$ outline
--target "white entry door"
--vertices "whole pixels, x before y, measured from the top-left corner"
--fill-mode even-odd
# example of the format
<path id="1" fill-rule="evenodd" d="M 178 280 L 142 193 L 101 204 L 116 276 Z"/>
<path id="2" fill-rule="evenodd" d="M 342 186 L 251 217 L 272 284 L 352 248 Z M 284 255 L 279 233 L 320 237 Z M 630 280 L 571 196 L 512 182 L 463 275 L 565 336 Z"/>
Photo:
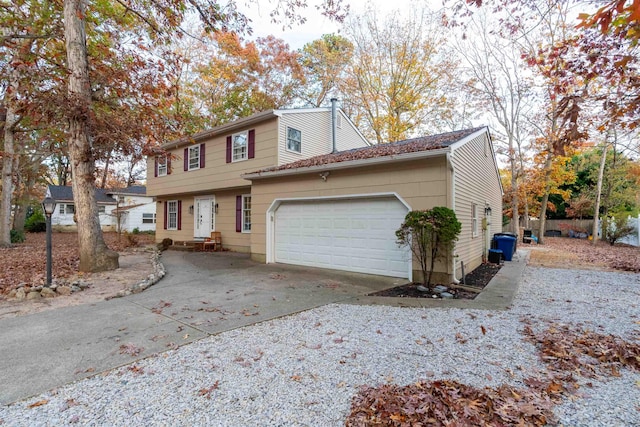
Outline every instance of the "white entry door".
<path id="1" fill-rule="evenodd" d="M 215 197 L 208 197 L 204 198 L 194 198 L 194 238 L 201 238 L 210 237 L 211 233 L 215 227 Z"/>
<path id="2" fill-rule="evenodd" d="M 395 232 L 400 226 L 408 210 L 397 198 L 383 198 L 336 200 L 315 200 L 283 202 L 275 212 L 275 262 L 310 266 L 397 277 L 408 277 L 410 270 L 410 255 L 405 248 L 397 247 Z"/>

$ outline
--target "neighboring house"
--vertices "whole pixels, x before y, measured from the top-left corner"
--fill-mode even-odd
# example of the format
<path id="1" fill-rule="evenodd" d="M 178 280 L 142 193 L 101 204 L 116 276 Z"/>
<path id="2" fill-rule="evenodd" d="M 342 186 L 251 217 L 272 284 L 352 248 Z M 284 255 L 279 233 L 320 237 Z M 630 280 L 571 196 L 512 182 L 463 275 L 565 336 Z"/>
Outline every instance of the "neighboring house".
<path id="1" fill-rule="evenodd" d="M 469 272 L 481 263 L 493 233 L 501 231 L 502 191 L 494 153 L 487 128 L 478 128 L 370 147 L 346 117 L 342 116 L 342 130 L 348 127 L 350 134 L 341 134 L 336 125 L 336 152 L 332 153 L 330 117 L 324 109 L 307 110 L 278 110 L 259 114 L 164 146 L 174 160 L 181 158 L 184 164 L 178 169 L 162 158 L 149 159 L 151 169 L 155 164 L 158 177 L 148 178 L 148 193 L 155 196 L 162 205 L 158 212 L 159 224 L 155 239 L 196 240 L 208 236 L 212 230 L 221 231 L 223 247 L 237 251 L 250 252 L 254 260 L 270 263 L 276 262 L 409 278 L 419 271 L 419 264 L 412 261 L 407 249 L 397 247 L 395 234 L 408 211 L 443 206 L 453 208 L 462 224 L 462 232 L 455 249 L 456 256 L 439 265 L 440 280 L 452 280 L 460 275 L 460 261 Z M 255 137 L 246 137 L 254 147 L 247 150 L 255 154 L 241 161 L 235 157 L 237 135 L 249 135 L 253 132 Z M 486 219 L 485 212 L 490 206 L 492 216 Z"/>
<path id="2" fill-rule="evenodd" d="M 154 231 L 156 227 L 156 204 L 154 198 L 146 195 L 146 188 L 142 186 L 132 186 L 127 188 L 110 190 L 96 189 L 96 198 L 98 206 L 100 223 L 103 231 L 132 231 L 136 228 L 140 231 Z M 74 219 L 75 211 L 72 188 L 71 186 L 57 186 L 49 185 L 47 191 L 46 196 L 53 198 L 56 202 L 56 208 L 52 216 L 52 229 L 59 231 L 71 231 L 76 229 L 77 225 Z"/>

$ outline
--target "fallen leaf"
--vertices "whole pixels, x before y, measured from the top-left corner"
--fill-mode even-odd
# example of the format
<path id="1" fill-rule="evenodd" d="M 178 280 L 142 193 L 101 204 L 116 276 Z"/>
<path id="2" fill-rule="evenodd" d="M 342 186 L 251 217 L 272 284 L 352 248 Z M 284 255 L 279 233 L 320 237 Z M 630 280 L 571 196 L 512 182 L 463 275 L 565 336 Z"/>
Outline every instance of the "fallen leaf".
<path id="1" fill-rule="evenodd" d="M 27 406 L 29 408 L 33 408 L 41 406 L 48 404 L 49 401 L 47 399 L 43 399 L 33 403 Z"/>
<path id="2" fill-rule="evenodd" d="M 486 335 L 486 329 L 482 324 L 481 326 L 481 331 L 483 335 Z"/>

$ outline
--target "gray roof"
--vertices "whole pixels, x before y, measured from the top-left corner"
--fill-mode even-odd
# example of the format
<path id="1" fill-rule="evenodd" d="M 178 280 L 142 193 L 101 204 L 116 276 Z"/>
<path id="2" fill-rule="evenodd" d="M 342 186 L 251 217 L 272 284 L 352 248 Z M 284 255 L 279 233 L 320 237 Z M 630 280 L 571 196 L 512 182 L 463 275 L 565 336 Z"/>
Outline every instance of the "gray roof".
<path id="1" fill-rule="evenodd" d="M 146 195 L 146 186 L 128 186 L 130 187 L 119 189 L 117 189 L 105 190 L 107 194 L 116 194 L 121 195 L 119 194 L 126 195 L 124 194 L 135 195 L 142 195 L 142 196 Z"/>
<path id="2" fill-rule="evenodd" d="M 58 202 L 66 201 L 73 202 L 73 194 L 71 186 L 63 186 L 49 185 L 49 192 L 52 198 Z M 116 200 L 109 196 L 109 191 L 102 189 L 96 189 L 96 199 L 98 203 L 105 204 L 116 204 Z"/>
<path id="3" fill-rule="evenodd" d="M 478 127 L 469 129 L 428 136 L 419 137 L 390 143 L 379 144 L 372 146 L 357 148 L 339 152 L 321 155 L 274 167 L 266 168 L 255 173 L 277 171 L 325 165 L 349 161 L 391 156 L 400 154 L 433 150 L 445 148 L 486 127 Z"/>

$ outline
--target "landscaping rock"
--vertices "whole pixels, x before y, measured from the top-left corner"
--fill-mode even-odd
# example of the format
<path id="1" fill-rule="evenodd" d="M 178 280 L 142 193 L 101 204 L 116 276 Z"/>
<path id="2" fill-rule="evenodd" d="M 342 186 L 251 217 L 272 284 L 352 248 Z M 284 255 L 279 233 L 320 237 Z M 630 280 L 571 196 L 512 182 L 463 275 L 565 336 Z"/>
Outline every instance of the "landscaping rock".
<path id="1" fill-rule="evenodd" d="M 56 292 L 53 290 L 49 288 L 45 287 L 40 291 L 40 295 L 45 298 L 52 298 L 56 296 Z"/>
<path id="2" fill-rule="evenodd" d="M 26 299 L 29 300 L 37 300 L 42 298 L 39 291 L 31 291 L 26 295 Z"/>
<path id="3" fill-rule="evenodd" d="M 72 293 L 75 292 L 80 292 L 81 290 L 81 288 L 80 287 L 76 285 L 72 285 L 71 287 L 71 291 Z"/>
<path id="4" fill-rule="evenodd" d="M 68 286 L 64 285 L 56 288 L 56 292 L 60 295 L 65 296 L 70 295 L 72 292 L 71 288 Z"/>
<path id="5" fill-rule="evenodd" d="M 23 286 L 20 288 L 16 290 L 15 298 L 18 300 L 23 300 L 26 298 L 26 294 Z"/>
<path id="6" fill-rule="evenodd" d="M 447 290 L 449 289 L 445 286 L 441 285 L 438 285 L 434 287 L 434 290 L 435 292 L 440 294 L 441 293 L 449 291 Z"/>
<path id="7" fill-rule="evenodd" d="M 454 295 L 448 292 L 443 292 L 439 295 L 444 299 L 453 299 L 454 297 Z"/>

